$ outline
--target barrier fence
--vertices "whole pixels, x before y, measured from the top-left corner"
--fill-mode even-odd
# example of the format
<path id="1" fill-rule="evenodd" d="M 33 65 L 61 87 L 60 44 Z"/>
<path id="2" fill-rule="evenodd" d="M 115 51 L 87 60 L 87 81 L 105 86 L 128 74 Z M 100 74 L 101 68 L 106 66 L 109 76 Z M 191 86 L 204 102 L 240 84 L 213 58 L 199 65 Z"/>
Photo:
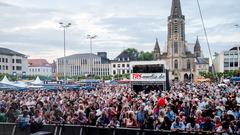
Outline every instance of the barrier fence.
<path id="1" fill-rule="evenodd" d="M 136 128 L 107 128 L 90 126 L 72 125 L 43 125 L 39 131 L 44 131 L 49 132 L 53 135 L 203 135 L 207 134 L 212 135 L 216 133 L 210 132 L 188 132 L 184 131 L 178 132 L 165 131 L 147 130 L 143 130 Z M 11 123 L 0 123 L 0 135 L 30 135 L 31 133 L 30 127 L 23 129 L 19 128 L 17 124 Z"/>

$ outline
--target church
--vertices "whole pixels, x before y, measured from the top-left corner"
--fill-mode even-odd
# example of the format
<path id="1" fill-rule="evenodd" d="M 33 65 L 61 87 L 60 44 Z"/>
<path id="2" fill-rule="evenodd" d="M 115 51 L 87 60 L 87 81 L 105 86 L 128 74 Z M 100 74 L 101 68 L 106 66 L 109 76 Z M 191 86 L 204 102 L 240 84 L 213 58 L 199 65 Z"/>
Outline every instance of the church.
<path id="1" fill-rule="evenodd" d="M 157 38 L 156 41 L 154 49 L 154 60 L 165 60 L 169 69 L 169 79 L 172 80 L 185 81 L 193 79 L 197 73 L 196 68 L 200 59 L 206 60 L 204 64 L 209 64 L 209 60 L 208 58 L 204 58 L 202 57 L 201 48 L 198 38 L 197 39 L 195 44 L 194 45 L 194 50 L 193 48 L 191 52 L 191 49 L 185 39 L 185 17 L 182 13 L 180 0 L 172 0 L 172 4 L 170 16 L 168 18 L 168 27 L 167 48 L 167 52 L 165 52 L 161 53 L 159 45 Z"/>

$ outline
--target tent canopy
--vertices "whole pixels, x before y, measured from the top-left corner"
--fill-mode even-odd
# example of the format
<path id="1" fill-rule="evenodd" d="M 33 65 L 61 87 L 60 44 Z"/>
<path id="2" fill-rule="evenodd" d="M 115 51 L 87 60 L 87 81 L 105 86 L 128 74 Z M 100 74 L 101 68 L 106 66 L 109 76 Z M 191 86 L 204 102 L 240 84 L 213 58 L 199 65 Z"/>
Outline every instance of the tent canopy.
<path id="1" fill-rule="evenodd" d="M 99 81 L 97 80 L 82 80 L 81 83 L 99 83 Z"/>
<path id="2" fill-rule="evenodd" d="M 13 83 L 9 81 L 7 77 L 8 76 L 4 76 L 4 77 L 1 82 L 1 83 L 5 84 L 9 84 L 9 85 Z"/>
<path id="3" fill-rule="evenodd" d="M 41 81 L 38 75 L 36 79 L 33 83 L 32 81 L 32 84 L 40 85 L 43 84 L 43 81 Z"/>
<path id="4" fill-rule="evenodd" d="M 229 80 L 236 82 L 240 82 L 240 77 L 233 77 Z"/>

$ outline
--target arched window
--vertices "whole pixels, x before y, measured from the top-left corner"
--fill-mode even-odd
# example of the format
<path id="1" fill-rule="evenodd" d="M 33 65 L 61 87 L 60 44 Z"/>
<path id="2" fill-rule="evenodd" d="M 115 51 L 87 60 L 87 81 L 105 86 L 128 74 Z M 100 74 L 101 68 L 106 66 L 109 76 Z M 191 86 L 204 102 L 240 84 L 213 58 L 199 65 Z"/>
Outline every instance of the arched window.
<path id="1" fill-rule="evenodd" d="M 178 54 L 178 43 L 176 42 L 174 42 L 174 53 Z"/>
<path id="2" fill-rule="evenodd" d="M 187 62 L 187 69 L 190 70 L 191 68 L 191 63 L 189 59 Z"/>
<path id="3" fill-rule="evenodd" d="M 174 63 L 174 69 L 178 69 L 178 60 L 175 60 Z"/>

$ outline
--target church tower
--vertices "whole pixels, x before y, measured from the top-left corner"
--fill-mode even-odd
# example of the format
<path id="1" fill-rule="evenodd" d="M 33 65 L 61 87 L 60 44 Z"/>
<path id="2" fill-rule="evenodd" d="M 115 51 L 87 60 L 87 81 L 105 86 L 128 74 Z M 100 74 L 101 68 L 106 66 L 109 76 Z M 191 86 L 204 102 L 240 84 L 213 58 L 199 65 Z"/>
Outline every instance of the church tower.
<path id="1" fill-rule="evenodd" d="M 194 51 L 195 57 L 201 57 L 201 48 L 198 37 L 197 38 L 194 48 Z"/>
<path id="2" fill-rule="evenodd" d="M 168 61 L 167 61 L 169 69 L 170 79 L 173 79 L 184 80 L 184 76 L 186 76 L 188 70 L 187 69 L 188 65 L 192 64 L 195 61 L 191 58 L 195 55 L 191 54 L 189 56 L 189 51 L 188 53 L 186 48 L 185 33 L 185 17 L 182 13 L 180 0 L 172 0 L 172 5 L 170 15 L 168 18 L 168 31 L 167 50 L 167 57 Z"/>
<path id="3" fill-rule="evenodd" d="M 170 15 L 168 18 L 168 46 L 167 48 L 168 56 L 177 57 L 184 57 L 185 53 L 186 55 L 185 37 L 185 17 L 182 13 L 180 0 L 172 0 L 171 14 Z"/>
<path id="4" fill-rule="evenodd" d="M 159 60 L 160 58 L 161 52 L 160 54 L 160 49 L 157 37 L 156 40 L 156 41 L 153 53 L 154 55 L 154 60 Z"/>

